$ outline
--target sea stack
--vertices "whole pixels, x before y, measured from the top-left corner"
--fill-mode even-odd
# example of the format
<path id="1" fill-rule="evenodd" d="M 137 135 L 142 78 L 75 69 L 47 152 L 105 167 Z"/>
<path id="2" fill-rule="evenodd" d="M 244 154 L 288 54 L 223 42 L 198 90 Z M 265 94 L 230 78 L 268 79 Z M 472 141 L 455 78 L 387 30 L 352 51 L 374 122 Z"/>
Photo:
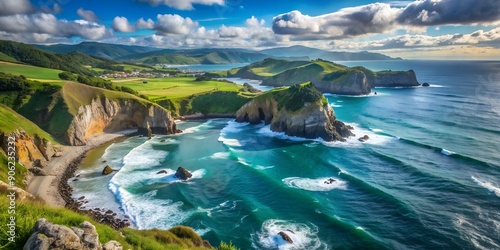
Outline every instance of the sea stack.
<path id="1" fill-rule="evenodd" d="M 176 172 L 174 176 L 177 178 L 182 180 L 185 181 L 192 177 L 192 174 L 184 168 L 183 167 L 179 167 Z"/>
<path id="2" fill-rule="evenodd" d="M 326 141 L 345 141 L 345 137 L 353 136 L 354 134 L 350 131 L 352 127 L 346 125 L 337 119 L 333 110 L 322 93 L 317 90 L 312 83 L 297 85 L 277 91 L 276 90 L 265 93 L 255 98 L 246 104 L 236 113 L 236 122 L 248 122 L 252 124 L 258 124 L 262 122 L 269 124 L 272 131 L 279 132 L 283 132 L 287 135 L 311 139 L 316 139 L 320 138 Z"/>

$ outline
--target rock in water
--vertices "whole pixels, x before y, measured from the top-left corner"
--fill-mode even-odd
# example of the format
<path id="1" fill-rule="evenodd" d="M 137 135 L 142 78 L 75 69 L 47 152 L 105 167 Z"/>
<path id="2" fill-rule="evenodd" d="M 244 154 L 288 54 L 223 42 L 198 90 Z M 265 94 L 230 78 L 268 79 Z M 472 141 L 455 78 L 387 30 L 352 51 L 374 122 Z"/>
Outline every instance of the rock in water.
<path id="1" fill-rule="evenodd" d="M 370 139 L 368 135 L 364 135 L 364 136 L 359 138 L 358 140 L 362 142 L 364 142 Z"/>
<path id="2" fill-rule="evenodd" d="M 425 87 L 429 87 L 430 85 L 430 84 L 426 82 L 427 83 L 423 83 L 422 86 Z"/>
<path id="3" fill-rule="evenodd" d="M 165 174 L 169 173 L 165 170 L 160 170 L 162 171 L 157 172 L 157 174 Z"/>
<path id="4" fill-rule="evenodd" d="M 257 124 L 263 121 L 267 124 L 270 124 L 270 130 L 277 132 L 283 132 L 287 135 L 313 139 L 321 138 L 326 141 L 345 141 L 345 137 L 353 136 L 351 131 L 351 127 L 336 119 L 335 113 L 330 105 L 328 105 L 326 98 L 316 89 L 312 83 L 307 84 L 296 85 L 286 89 L 269 91 L 263 94 L 249 102 L 242 107 L 237 111 L 236 118 L 236 122 L 248 122 L 252 124 Z"/>
<path id="5" fill-rule="evenodd" d="M 293 244 L 293 240 L 291 239 L 289 235 L 288 235 L 284 232 L 280 231 L 278 234 L 282 237 L 282 239 L 286 241 L 291 244 Z"/>
<path id="6" fill-rule="evenodd" d="M 102 175 L 108 175 L 114 172 L 116 170 L 112 169 L 109 165 L 106 165 L 102 172 Z"/>
<path id="7" fill-rule="evenodd" d="M 174 176 L 177 178 L 178 178 L 185 181 L 193 176 L 192 175 L 189 171 L 188 171 L 182 167 L 179 167 L 176 172 Z"/>

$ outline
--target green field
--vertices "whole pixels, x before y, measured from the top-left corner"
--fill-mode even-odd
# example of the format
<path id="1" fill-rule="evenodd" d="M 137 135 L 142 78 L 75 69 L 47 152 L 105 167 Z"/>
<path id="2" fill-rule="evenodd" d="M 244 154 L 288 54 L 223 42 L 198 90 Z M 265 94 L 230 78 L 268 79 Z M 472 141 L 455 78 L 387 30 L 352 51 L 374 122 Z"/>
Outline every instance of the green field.
<path id="1" fill-rule="evenodd" d="M 173 99 L 180 99 L 194 95 L 218 90 L 219 91 L 237 91 L 243 87 L 236 84 L 212 80 L 206 81 L 196 81 L 196 79 L 192 77 L 174 77 L 172 78 L 159 78 L 119 80 L 114 80 L 113 83 L 118 86 L 124 86 L 129 87 L 142 94 L 147 96 L 150 100 Z M 142 83 L 147 80 L 146 84 Z"/>
<path id="2" fill-rule="evenodd" d="M 4 62 L 0 62 L 0 72 L 4 72 L 9 73 L 15 75 L 23 75 L 28 78 L 32 79 L 41 80 L 50 80 L 61 81 L 57 75 L 63 71 L 59 70 L 51 69 L 27 65 L 19 64 Z"/>

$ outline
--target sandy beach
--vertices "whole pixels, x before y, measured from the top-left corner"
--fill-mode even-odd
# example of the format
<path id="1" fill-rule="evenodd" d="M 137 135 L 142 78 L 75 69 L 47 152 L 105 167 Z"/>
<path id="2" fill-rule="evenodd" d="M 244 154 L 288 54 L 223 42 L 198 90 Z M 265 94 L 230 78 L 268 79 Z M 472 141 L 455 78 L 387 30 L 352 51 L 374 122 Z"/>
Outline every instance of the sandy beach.
<path id="1" fill-rule="evenodd" d="M 59 157 L 53 157 L 48 163 L 44 170 L 46 172 L 46 176 L 34 176 L 30 181 L 27 188 L 29 193 L 44 200 L 48 205 L 58 207 L 63 207 L 67 204 L 62 197 L 59 190 L 59 184 L 61 181 L 63 175 L 71 163 L 72 163 L 88 151 L 100 146 L 101 145 L 117 138 L 133 134 L 137 132 L 137 129 L 132 129 L 109 133 L 103 133 L 92 137 L 87 140 L 87 145 L 83 146 L 62 146 L 61 149 L 63 154 Z"/>

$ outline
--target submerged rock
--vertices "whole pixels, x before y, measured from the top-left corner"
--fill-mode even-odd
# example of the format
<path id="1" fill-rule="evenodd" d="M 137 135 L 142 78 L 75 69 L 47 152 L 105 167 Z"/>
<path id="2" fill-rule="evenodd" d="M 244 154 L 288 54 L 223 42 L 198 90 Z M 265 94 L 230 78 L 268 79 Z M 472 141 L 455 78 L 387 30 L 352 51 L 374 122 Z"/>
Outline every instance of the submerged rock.
<path id="1" fill-rule="evenodd" d="M 108 165 L 106 165 L 102 172 L 102 175 L 108 175 L 114 172 L 115 171 L 117 171 L 113 169 Z"/>
<path id="2" fill-rule="evenodd" d="M 167 174 L 168 173 L 167 170 L 162 170 L 158 172 L 156 173 L 158 174 Z"/>
<path id="3" fill-rule="evenodd" d="M 364 142 L 370 139 L 368 135 L 364 135 L 364 136 L 359 138 L 358 140 L 362 142 Z"/>
<path id="4" fill-rule="evenodd" d="M 174 176 L 177 178 L 178 178 L 185 181 L 186 180 L 192 177 L 192 174 L 184 168 L 183 167 L 179 167 L 176 172 Z"/>
<path id="5" fill-rule="evenodd" d="M 293 244 L 293 241 L 289 235 L 282 231 L 281 231 L 277 234 L 281 236 L 283 240 L 287 241 L 288 243 Z"/>

